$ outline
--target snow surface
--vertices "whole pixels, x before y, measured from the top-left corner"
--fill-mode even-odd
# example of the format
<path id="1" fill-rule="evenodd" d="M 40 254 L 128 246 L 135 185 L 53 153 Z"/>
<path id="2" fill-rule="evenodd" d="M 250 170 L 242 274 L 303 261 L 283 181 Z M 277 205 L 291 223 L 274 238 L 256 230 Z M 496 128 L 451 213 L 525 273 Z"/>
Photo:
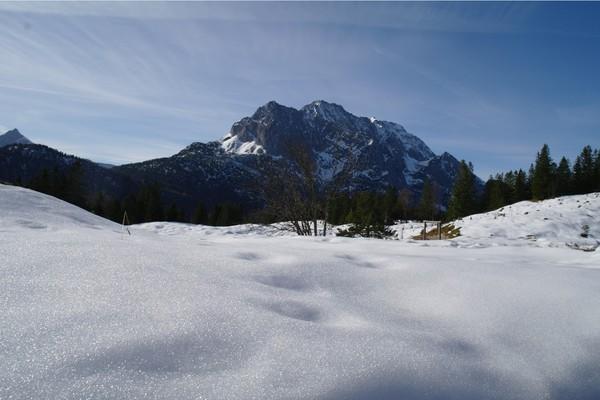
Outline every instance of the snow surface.
<path id="1" fill-rule="evenodd" d="M 566 196 L 539 202 L 524 201 L 498 209 L 492 212 L 470 216 L 453 224 L 461 229 L 461 236 L 453 241 L 461 245 L 470 246 L 508 245 L 515 246 L 566 247 L 593 250 L 600 246 L 600 193 L 593 193 L 585 195 Z"/>
<path id="2" fill-rule="evenodd" d="M 245 142 L 239 139 L 238 135 L 232 135 L 228 132 L 221 141 L 221 146 L 224 151 L 228 153 L 243 155 L 244 154 L 261 154 L 265 153 L 263 146 L 259 144 L 254 140 Z"/>
<path id="3" fill-rule="evenodd" d="M 0 399 L 501 399 L 600 399 L 600 251 L 584 252 L 563 248 L 506 245 L 480 248 L 432 247 L 432 243 L 338 238 L 313 238 L 261 235 L 254 226 L 219 228 L 157 223 L 131 227 L 132 236 L 121 232 L 121 227 L 51 197 L 20 188 L 0 185 Z"/>
<path id="4" fill-rule="evenodd" d="M 578 250 L 593 251 L 600 247 L 600 192 L 582 195 L 566 196 L 538 202 L 526 201 L 513 204 L 487 213 L 477 214 L 449 223 L 460 229 L 460 236 L 451 240 L 427 242 L 431 246 L 446 246 L 470 248 L 480 248 L 501 246 L 526 247 L 546 247 L 569 248 Z M 424 225 L 422 221 L 408 221 L 391 226 L 390 229 L 396 233 L 398 239 L 410 241 L 416 236 L 421 235 Z M 436 229 L 437 221 L 427 221 L 427 232 Z"/>

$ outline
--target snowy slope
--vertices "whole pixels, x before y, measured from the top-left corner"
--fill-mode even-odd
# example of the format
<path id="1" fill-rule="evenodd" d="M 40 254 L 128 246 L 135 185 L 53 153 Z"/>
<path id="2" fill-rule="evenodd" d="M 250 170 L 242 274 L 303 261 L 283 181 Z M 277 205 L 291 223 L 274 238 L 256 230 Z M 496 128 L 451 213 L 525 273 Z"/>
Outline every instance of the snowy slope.
<path id="1" fill-rule="evenodd" d="M 87 212 L 71 204 L 47 195 L 20 187 L 0 185 L 0 232 L 19 232 L 23 228 L 27 229 L 47 231 L 82 229 L 91 229 L 98 230 L 103 229 L 120 231 L 121 226 L 110 221 Z"/>
<path id="2" fill-rule="evenodd" d="M 120 227 L 50 197 L 23 189 L 0 186 L 0 399 L 536 399 L 591 399 L 600 397 L 600 252 L 576 252 L 569 249 L 503 246 L 478 249 L 430 246 L 426 244 L 361 239 L 280 237 L 187 233 L 156 234 L 158 226 L 133 227 L 131 236 L 121 234 Z"/>
<path id="3" fill-rule="evenodd" d="M 588 249 L 596 249 L 600 243 L 600 192 L 583 195 L 568 196 L 537 202 L 525 201 L 510 205 L 491 212 L 469 216 L 453 224 L 461 229 L 461 236 L 454 240 L 461 244 L 484 245 L 531 245 L 543 247 L 562 247 L 567 246 Z"/>

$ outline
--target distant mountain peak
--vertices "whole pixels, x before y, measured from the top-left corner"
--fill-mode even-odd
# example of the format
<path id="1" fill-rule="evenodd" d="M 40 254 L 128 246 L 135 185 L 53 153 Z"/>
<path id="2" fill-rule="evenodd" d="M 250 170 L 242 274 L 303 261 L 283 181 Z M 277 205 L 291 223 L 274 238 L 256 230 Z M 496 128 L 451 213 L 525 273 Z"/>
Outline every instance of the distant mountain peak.
<path id="1" fill-rule="evenodd" d="M 353 115 L 348 112 L 340 105 L 322 100 L 316 100 L 304 106 L 300 109 L 306 116 L 316 118 L 314 117 L 319 117 L 327 121 L 337 121 L 348 117 Z"/>
<path id="2" fill-rule="evenodd" d="M 273 100 L 262 106 L 250 117 L 246 117 L 233 124 L 232 128 L 221 140 L 223 151 L 232 154 L 262 154 L 281 155 L 285 153 L 285 144 L 291 139 L 311 142 L 308 147 L 319 152 L 327 142 L 355 147 L 377 142 L 401 141 L 405 150 L 414 158 L 420 161 L 433 158 L 435 155 L 422 140 L 406 131 L 402 125 L 392 122 L 379 120 L 375 118 L 359 117 L 345 110 L 341 105 L 323 100 L 316 100 L 298 109 L 285 106 Z"/>
<path id="3" fill-rule="evenodd" d="M 33 144 L 30 140 L 24 136 L 16 128 L 11 130 L 10 130 L 0 136 L 0 148 L 8 145 L 17 144 Z"/>
<path id="4" fill-rule="evenodd" d="M 290 111 L 295 111 L 295 109 L 283 105 L 273 100 L 272 100 L 259 107 L 252 116 L 251 118 L 255 119 L 259 119 L 279 113 L 284 113 Z"/>

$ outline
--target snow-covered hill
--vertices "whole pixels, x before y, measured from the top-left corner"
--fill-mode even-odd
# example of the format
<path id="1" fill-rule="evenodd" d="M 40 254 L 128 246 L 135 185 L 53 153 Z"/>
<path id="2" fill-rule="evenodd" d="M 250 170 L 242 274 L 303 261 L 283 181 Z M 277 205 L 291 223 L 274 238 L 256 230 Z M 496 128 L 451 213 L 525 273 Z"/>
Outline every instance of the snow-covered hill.
<path id="1" fill-rule="evenodd" d="M 481 248 L 431 247 L 430 243 L 357 239 L 228 234 L 215 228 L 210 235 L 174 229 L 174 225 L 133 226 L 131 237 L 118 226 L 51 197 L 20 188 L 0 185 L 0 399 L 13 399 L 361 399 L 599 399 L 600 395 L 600 253 L 551 248 L 502 246 Z"/>
<path id="2" fill-rule="evenodd" d="M 587 250 L 595 250 L 600 244 L 600 192 L 583 195 L 566 196 L 538 202 L 525 201 L 510 205 L 491 212 L 470 216 L 458 221 L 453 224 L 460 229 L 461 236 L 453 240 L 463 245 L 505 245 L 520 246 L 561 247 L 565 246 Z"/>

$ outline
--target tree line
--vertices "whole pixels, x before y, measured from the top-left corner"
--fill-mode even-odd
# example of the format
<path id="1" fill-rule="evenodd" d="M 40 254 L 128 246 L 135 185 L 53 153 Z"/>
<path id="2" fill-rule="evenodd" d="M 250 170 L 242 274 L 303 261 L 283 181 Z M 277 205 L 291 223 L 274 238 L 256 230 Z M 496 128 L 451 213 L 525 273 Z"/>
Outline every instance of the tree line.
<path id="1" fill-rule="evenodd" d="M 273 178 L 275 196 L 267 196 L 269 209 L 273 212 L 274 220 L 293 221 L 297 232 L 302 235 L 325 235 L 328 222 L 333 225 L 350 224 L 349 228 L 338 233 L 347 236 L 385 237 L 391 233 L 386 227 L 398 220 L 454 220 L 476 213 L 493 210 L 523 200 L 537 201 L 570 194 L 583 194 L 600 190 L 600 150 L 585 146 L 572 166 L 565 156 L 556 164 L 550 154 L 549 146 L 544 144 L 527 172 L 521 169 L 491 176 L 482 186 L 474 173 L 473 165 L 462 160 L 459 165 L 447 208 L 440 207 L 440 188 L 433 182 L 426 180 L 423 185 L 419 199 L 415 201 L 413 193 L 406 189 L 398 190 L 392 187 L 383 192 L 355 192 L 340 190 L 346 185 L 337 183 L 320 185 L 315 161 L 299 152 L 296 159 L 299 167 L 295 175 Z M 338 174 L 347 180 L 352 176 L 352 170 Z M 317 223 L 319 219 L 324 221 L 322 231 L 317 231 Z"/>
<path id="2" fill-rule="evenodd" d="M 591 146 L 585 146 L 572 164 L 566 157 L 562 156 L 557 164 L 551 156 L 549 146 L 544 144 L 527 172 L 520 169 L 490 176 L 485 184 L 478 211 L 490 211 L 519 201 L 528 200 L 538 201 L 566 195 L 581 194 L 600 191 L 600 149 L 593 150 Z"/>
<path id="3" fill-rule="evenodd" d="M 549 146 L 544 144 L 528 171 L 518 169 L 490 176 L 482 188 L 474 173 L 472 164 L 461 160 L 446 210 L 440 207 L 440 189 L 433 181 L 425 180 L 419 198 L 410 190 L 390 187 L 383 191 L 352 191 L 351 186 L 355 164 L 349 154 L 342 155 L 346 162 L 335 163 L 331 175 L 335 178 L 328 181 L 321 178 L 316 161 L 308 149 L 290 146 L 289 157 L 291 161 L 285 168 L 272 168 L 273 172 L 262 189 L 265 205 L 261 211 L 250 214 L 238 204 L 228 202 L 220 203 L 209 209 L 200 200 L 192 213 L 187 213 L 175 203 L 164 203 L 159 184 L 143 184 L 137 191 L 122 198 L 111 198 L 102 193 L 87 193 L 84 170 L 78 160 L 64 170 L 45 168 L 26 185 L 35 190 L 52 195 L 114 221 L 122 222 L 125 211 L 131 224 L 155 221 L 169 221 L 220 226 L 251 222 L 263 223 L 289 221 L 299 235 L 325 235 L 329 225 L 351 224 L 351 228 L 341 233 L 350 236 L 386 236 L 389 232 L 386 227 L 399 220 L 454 220 L 471 214 L 493 210 L 523 200 L 542 200 L 564 195 L 589 193 L 600 190 L 600 150 L 585 146 L 572 165 L 567 158 L 562 156 L 557 164 L 551 156 Z"/>
<path id="4" fill-rule="evenodd" d="M 193 213 L 189 215 L 175 203 L 167 203 L 162 199 L 160 186 L 156 183 L 144 184 L 136 191 L 122 198 L 110 197 L 101 192 L 90 194 L 86 188 L 85 175 L 81 161 L 76 161 L 63 171 L 56 167 L 49 169 L 44 167 L 26 186 L 21 182 L 15 182 L 19 185 L 25 186 L 37 191 L 48 194 L 92 212 L 95 214 L 119 223 L 123 222 L 125 212 L 127 212 L 128 222 L 132 224 L 157 221 L 168 221 L 220 226 L 234 225 L 244 222 L 244 215 L 241 205 L 229 202 L 218 203 L 212 208 L 207 208 L 204 203 L 199 201 Z"/>

